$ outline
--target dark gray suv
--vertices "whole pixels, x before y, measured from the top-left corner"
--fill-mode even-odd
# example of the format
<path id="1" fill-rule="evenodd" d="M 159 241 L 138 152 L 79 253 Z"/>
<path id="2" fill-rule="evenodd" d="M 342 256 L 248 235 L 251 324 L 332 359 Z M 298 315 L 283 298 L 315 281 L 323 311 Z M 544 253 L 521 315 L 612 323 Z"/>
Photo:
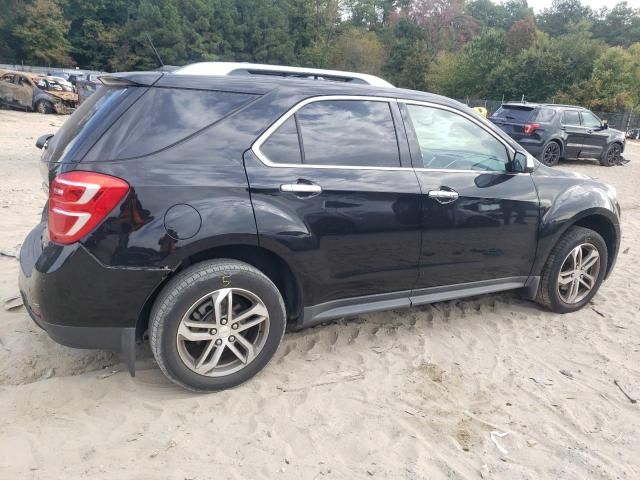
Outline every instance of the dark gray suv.
<path id="1" fill-rule="evenodd" d="M 609 127 L 606 122 L 601 120 L 592 112 L 582 107 L 566 105 L 525 103 L 508 103 L 502 105 L 489 119 L 513 138 L 529 152 L 547 166 L 553 166 L 562 158 L 597 158 L 603 166 L 611 166 L 621 163 L 625 144 L 625 136 L 623 132 Z"/>

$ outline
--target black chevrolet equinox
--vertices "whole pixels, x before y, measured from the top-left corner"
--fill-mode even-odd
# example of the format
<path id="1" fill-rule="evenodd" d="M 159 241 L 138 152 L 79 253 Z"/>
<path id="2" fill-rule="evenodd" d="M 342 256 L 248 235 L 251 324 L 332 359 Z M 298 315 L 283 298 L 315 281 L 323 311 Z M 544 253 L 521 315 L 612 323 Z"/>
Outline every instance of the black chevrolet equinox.
<path id="1" fill-rule="evenodd" d="M 196 64 L 171 73 L 125 73 L 102 77 L 103 86 L 69 118 L 55 136 L 43 135 L 36 144 L 43 149 L 41 167 L 50 195 L 41 222 L 25 239 L 20 255 L 20 288 L 29 314 L 54 340 L 72 347 L 120 350 L 133 375 L 136 343 L 147 337 L 160 368 L 172 382 L 193 390 L 219 390 L 240 384 L 258 373 L 274 355 L 286 329 L 298 329 L 341 317 L 515 289 L 556 313 L 574 312 L 589 302 L 614 266 L 620 243 L 620 209 L 613 188 L 586 177 L 542 166 L 507 134 L 460 103 L 436 95 L 394 88 L 377 77 L 319 70 L 241 65 L 221 72 L 219 64 Z"/>

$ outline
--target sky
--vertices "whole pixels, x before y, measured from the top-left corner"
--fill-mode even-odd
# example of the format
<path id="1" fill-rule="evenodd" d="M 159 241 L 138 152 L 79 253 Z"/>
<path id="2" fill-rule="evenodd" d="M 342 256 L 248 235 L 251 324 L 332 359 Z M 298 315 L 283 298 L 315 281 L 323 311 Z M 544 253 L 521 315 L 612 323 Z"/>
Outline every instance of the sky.
<path id="1" fill-rule="evenodd" d="M 616 0 L 581 0 L 581 3 L 588 5 L 592 8 L 597 10 L 603 6 L 607 6 L 608 8 L 612 8 L 616 3 L 620 3 Z M 529 0 L 528 3 L 533 8 L 536 13 L 540 13 L 544 8 L 548 8 L 552 5 L 552 0 Z M 628 5 L 634 8 L 640 8 L 640 0 L 627 0 Z"/>

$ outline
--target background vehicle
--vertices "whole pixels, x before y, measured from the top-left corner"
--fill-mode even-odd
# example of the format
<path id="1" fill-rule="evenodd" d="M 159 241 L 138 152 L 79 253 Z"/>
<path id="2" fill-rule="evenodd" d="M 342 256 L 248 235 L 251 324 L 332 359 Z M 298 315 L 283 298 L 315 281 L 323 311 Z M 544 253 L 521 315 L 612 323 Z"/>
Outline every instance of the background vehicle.
<path id="1" fill-rule="evenodd" d="M 42 77 L 21 72 L 6 72 L 0 76 L 0 102 L 7 106 L 21 108 L 42 113 L 67 113 L 77 106 L 77 95 L 52 78 L 48 77 Z"/>
<path id="2" fill-rule="evenodd" d="M 553 166 L 562 158 L 597 158 L 603 166 L 611 166 L 621 162 L 625 144 L 625 137 L 623 132 L 609 127 L 594 114 L 585 108 L 567 105 L 524 103 L 508 103 L 502 105 L 489 119 L 506 132 L 528 151 L 546 165 Z"/>
<path id="3" fill-rule="evenodd" d="M 286 327 L 296 329 L 345 316 L 519 288 L 555 312 L 572 312 L 587 304 L 613 267 L 620 243 L 619 208 L 612 187 L 540 165 L 505 133 L 458 102 L 427 93 L 368 85 L 368 79 L 343 72 L 276 76 L 263 70 L 213 77 L 200 65 L 198 74 L 145 72 L 102 77 L 105 86 L 85 102 L 56 135 L 38 139 L 50 195 L 44 220 L 25 238 L 20 255 L 20 289 L 31 317 L 60 343 L 78 347 L 122 350 L 133 372 L 135 343 L 148 330 L 152 350 L 163 372 L 176 383 L 198 391 L 229 388 L 248 379 L 265 366 L 276 351 Z"/>

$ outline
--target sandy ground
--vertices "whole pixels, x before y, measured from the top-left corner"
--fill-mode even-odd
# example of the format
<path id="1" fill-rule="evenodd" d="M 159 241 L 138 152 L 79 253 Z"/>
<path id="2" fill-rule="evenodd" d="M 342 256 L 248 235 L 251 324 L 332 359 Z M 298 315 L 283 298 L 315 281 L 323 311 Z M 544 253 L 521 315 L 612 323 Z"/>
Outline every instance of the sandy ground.
<path id="1" fill-rule="evenodd" d="M 572 315 L 556 316 L 508 293 L 436 304 L 417 309 L 368 315 L 287 335 L 273 363 L 255 379 L 231 391 L 206 395 L 188 393 L 172 385 L 161 374 L 146 349 L 141 348 L 138 375 L 131 379 L 117 355 L 106 352 L 72 350 L 55 344 L 30 321 L 23 307 L 0 312 L 0 478 L 30 479 L 85 478 L 149 479 L 279 478 L 522 479 L 640 479 L 640 404 L 631 404 L 612 382 L 616 379 L 634 399 L 640 397 L 640 306 L 639 263 L 634 260 L 640 236 L 640 145 L 632 145 L 627 154 L 633 161 L 626 167 L 602 168 L 592 161 L 565 163 L 558 168 L 581 171 L 617 186 L 623 210 L 623 242 L 617 268 L 589 307 Z M 65 118 L 0 110 L 0 251 L 14 255 L 27 232 L 38 222 L 43 199 L 38 168 L 39 151 L 32 145 L 38 135 L 58 129 Z M 18 264 L 14 258 L 0 255 L 0 299 L 16 296 Z M 491 440 L 491 431 L 508 434 L 494 437 L 503 451 Z"/>

